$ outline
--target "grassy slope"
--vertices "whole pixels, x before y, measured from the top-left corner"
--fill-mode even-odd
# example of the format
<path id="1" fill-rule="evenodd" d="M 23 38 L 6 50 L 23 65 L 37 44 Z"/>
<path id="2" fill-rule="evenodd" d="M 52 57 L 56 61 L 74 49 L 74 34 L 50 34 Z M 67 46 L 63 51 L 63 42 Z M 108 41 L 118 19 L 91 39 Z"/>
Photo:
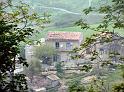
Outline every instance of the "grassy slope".
<path id="1" fill-rule="evenodd" d="M 51 20 L 52 18 L 52 23 L 58 24 L 58 26 L 62 26 L 62 27 L 66 25 L 68 26 L 72 25 L 72 22 L 77 20 L 81 18 L 82 17 L 84 16 L 82 16 L 73 14 L 65 12 L 60 10 L 56 10 L 52 8 L 44 8 L 40 6 L 54 7 L 63 9 L 67 10 L 71 12 L 78 13 L 82 13 L 82 10 L 89 7 L 89 0 L 34 0 L 36 1 L 32 0 L 28 1 L 23 0 L 23 1 L 28 2 L 29 5 L 34 8 L 34 12 L 35 11 L 41 15 L 45 12 L 47 12 L 52 15 Z M 87 20 L 91 20 L 93 22 L 91 23 L 96 23 L 101 16 L 95 16 L 97 17 L 91 16 L 87 18 Z M 93 0 L 91 5 L 93 6 L 96 5 L 94 6 L 99 6 L 99 2 L 102 2 L 99 0 Z M 107 0 L 102 0 L 105 1 Z"/>
<path id="2" fill-rule="evenodd" d="M 80 14 L 81 10 L 82 10 L 87 7 L 88 7 L 89 2 L 87 1 L 89 0 L 35 0 L 35 3 L 34 0 L 29 0 L 31 1 L 30 3 L 31 5 L 35 5 L 36 6 L 35 8 L 40 12 L 37 13 L 41 13 L 46 11 L 47 12 L 51 14 L 52 16 L 52 23 L 57 23 L 55 22 L 62 24 L 60 23 L 64 23 L 66 26 L 66 23 L 68 27 L 69 26 L 68 23 L 72 23 L 72 20 L 76 21 L 77 20 L 79 16 L 75 15 L 73 15 L 60 11 L 49 9 L 42 9 L 36 8 L 38 3 L 39 4 L 45 6 L 56 7 L 66 9 L 73 12 L 79 12 Z M 84 37 L 84 38 L 88 37 L 92 34 L 95 33 L 94 31 L 90 30 L 82 30 L 78 27 L 72 27 L 60 28 L 56 28 L 53 26 L 54 27 L 47 28 L 42 31 L 38 32 L 40 33 L 32 36 L 34 37 L 31 38 L 38 40 L 37 39 L 43 38 L 41 37 L 45 37 L 45 35 L 46 35 L 48 31 L 70 31 L 68 32 L 75 31 L 82 32 Z M 100 3 L 100 0 L 93 0 L 92 2 L 92 6 L 93 5 Z M 124 35 L 124 32 L 121 30 L 119 30 L 119 34 Z M 96 18 L 92 18 L 90 15 L 91 19 L 89 20 L 93 21 L 96 21 Z M 106 1 L 108 0 L 103 0 Z"/>
<path id="3" fill-rule="evenodd" d="M 84 37 L 84 38 L 89 37 L 91 37 L 89 36 L 93 34 L 98 32 L 91 30 L 85 30 L 80 28 L 80 27 L 75 26 L 73 27 L 59 28 L 52 27 L 48 28 L 43 29 L 45 30 L 39 31 L 39 33 L 37 33 L 37 34 L 32 36 L 32 38 L 37 40 L 41 38 L 44 38 L 47 34 L 49 31 L 59 31 L 64 32 L 62 31 L 67 32 L 82 32 L 82 33 Z M 122 36 L 124 36 L 124 30 L 115 30 L 115 32 Z M 98 25 L 95 24 L 93 25 L 92 26 L 92 27 L 96 27 Z M 110 30 L 112 31 L 111 27 Z"/>
<path id="4" fill-rule="evenodd" d="M 79 11 L 83 9 L 83 8 L 87 8 L 89 5 L 89 0 L 35 0 L 35 3 L 34 0 L 30 0 L 31 2 L 31 4 L 38 4 L 42 5 L 47 6 L 57 7 L 67 9 L 74 11 L 76 10 Z M 110 2 L 110 0 L 92 0 L 92 4 L 90 5 L 95 6 L 97 5 L 98 6 L 103 3 L 108 2 Z"/>
<path id="5" fill-rule="evenodd" d="M 82 8 L 86 8 L 88 3 L 88 0 L 37 0 L 36 3 L 40 2 L 38 3 L 41 5 L 55 7 L 57 7 L 67 9 L 74 11 L 76 10 L 80 11 Z"/>
<path id="6" fill-rule="evenodd" d="M 52 31 L 59 31 L 64 32 L 62 31 L 67 32 L 82 32 L 84 37 L 84 38 L 89 37 L 91 34 L 96 33 L 94 31 L 90 30 L 83 30 L 78 27 L 69 27 L 65 28 L 47 28 L 42 31 L 41 31 L 37 34 L 32 37 L 34 39 L 39 39 L 46 36 L 47 34 L 47 32 Z"/>

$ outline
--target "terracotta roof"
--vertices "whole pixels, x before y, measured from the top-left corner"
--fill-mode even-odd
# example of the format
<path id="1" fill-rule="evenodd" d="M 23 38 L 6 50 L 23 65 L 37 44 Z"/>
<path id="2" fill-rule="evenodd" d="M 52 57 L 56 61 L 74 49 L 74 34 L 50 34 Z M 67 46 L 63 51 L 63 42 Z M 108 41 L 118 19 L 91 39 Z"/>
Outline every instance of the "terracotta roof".
<path id="1" fill-rule="evenodd" d="M 81 33 L 82 32 L 48 32 L 47 36 L 47 40 L 72 40 L 76 41 L 80 39 Z"/>

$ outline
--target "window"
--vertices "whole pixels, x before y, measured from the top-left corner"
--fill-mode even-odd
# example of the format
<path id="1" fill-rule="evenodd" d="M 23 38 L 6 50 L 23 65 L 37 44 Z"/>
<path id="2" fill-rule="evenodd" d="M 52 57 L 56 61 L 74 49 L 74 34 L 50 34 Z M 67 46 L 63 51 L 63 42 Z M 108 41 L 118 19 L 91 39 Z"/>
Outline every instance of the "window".
<path id="1" fill-rule="evenodd" d="M 104 52 L 104 49 L 102 48 L 99 49 L 101 56 Z"/>
<path id="2" fill-rule="evenodd" d="M 57 50 L 60 46 L 59 47 L 59 42 L 57 42 L 56 41 L 55 46 Z"/>
<path id="3" fill-rule="evenodd" d="M 58 55 L 54 55 L 53 57 L 53 61 L 56 62 L 60 60 L 60 56 Z"/>
<path id="4" fill-rule="evenodd" d="M 67 42 L 66 45 L 66 49 L 71 49 L 72 45 L 72 43 L 71 42 Z"/>

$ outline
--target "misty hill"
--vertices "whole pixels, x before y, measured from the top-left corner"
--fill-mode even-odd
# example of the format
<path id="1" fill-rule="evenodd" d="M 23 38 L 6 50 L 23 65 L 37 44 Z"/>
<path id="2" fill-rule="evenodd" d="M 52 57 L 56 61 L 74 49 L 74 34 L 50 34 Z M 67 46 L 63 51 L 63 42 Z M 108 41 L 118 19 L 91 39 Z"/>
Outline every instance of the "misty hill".
<path id="1" fill-rule="evenodd" d="M 51 26 L 62 27 L 64 27 L 73 26 L 74 22 L 80 19 L 81 18 L 85 19 L 87 21 L 92 24 L 95 24 L 99 22 L 99 20 L 104 16 L 96 14 L 91 14 L 88 16 L 84 16 L 82 12 L 82 10 L 91 6 L 95 7 L 99 7 L 100 5 L 109 3 L 111 1 L 109 0 L 23 0 L 23 1 L 31 6 L 33 11 L 37 11 L 36 12 L 41 15 L 45 12 L 50 13 L 48 14 L 52 15 L 51 19 L 52 23 Z M 18 1 L 16 0 L 15 0 L 16 2 Z"/>

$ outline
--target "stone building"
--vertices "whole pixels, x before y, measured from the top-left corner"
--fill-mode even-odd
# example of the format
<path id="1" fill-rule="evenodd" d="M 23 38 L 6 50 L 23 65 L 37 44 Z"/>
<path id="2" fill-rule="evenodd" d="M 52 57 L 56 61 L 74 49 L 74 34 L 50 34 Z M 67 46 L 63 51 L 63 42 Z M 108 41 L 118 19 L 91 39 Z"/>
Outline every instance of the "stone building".
<path id="1" fill-rule="evenodd" d="M 70 57 L 69 53 L 73 48 L 78 47 L 79 47 L 81 43 L 83 40 L 83 36 L 81 32 L 48 32 L 47 36 L 46 37 L 46 41 L 45 39 L 46 44 L 51 46 L 57 50 L 58 52 L 59 53 L 53 56 L 53 61 L 67 61 L 71 60 Z"/>

